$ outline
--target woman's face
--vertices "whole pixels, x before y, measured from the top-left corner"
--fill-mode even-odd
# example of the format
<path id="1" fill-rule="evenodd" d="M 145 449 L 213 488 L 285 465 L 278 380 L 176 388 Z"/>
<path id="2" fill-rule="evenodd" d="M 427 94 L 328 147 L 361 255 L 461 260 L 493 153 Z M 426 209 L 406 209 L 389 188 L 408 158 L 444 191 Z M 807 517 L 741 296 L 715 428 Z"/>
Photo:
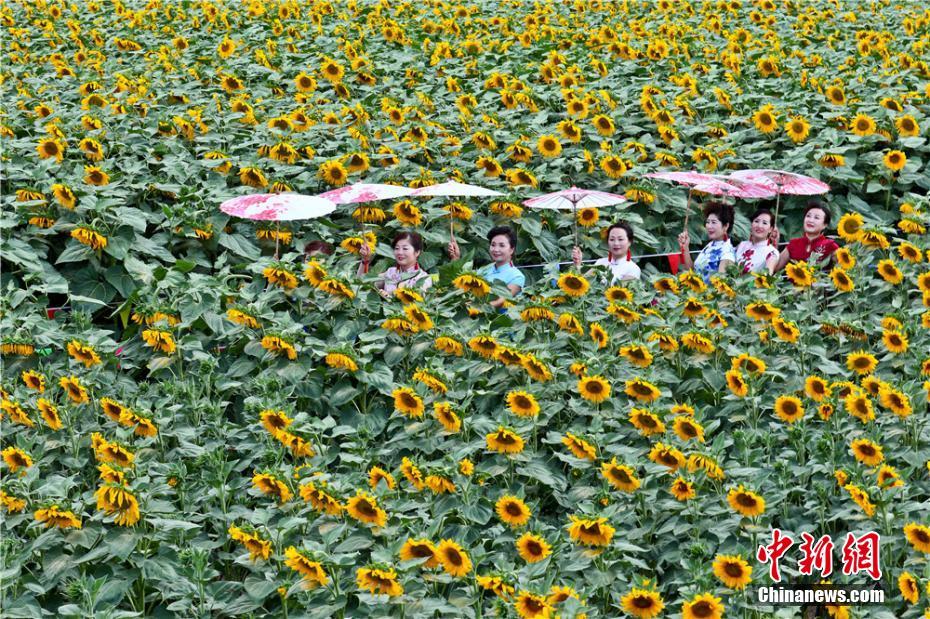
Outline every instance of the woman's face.
<path id="1" fill-rule="evenodd" d="M 722 240 L 727 231 L 727 227 L 724 226 L 716 214 L 710 214 L 705 221 L 705 228 L 709 238 L 711 241 Z"/>
<path id="2" fill-rule="evenodd" d="M 507 235 L 500 234 L 493 237 L 490 242 L 489 253 L 493 261 L 497 264 L 502 264 L 511 261 L 513 257 L 514 250 Z"/>
<path id="3" fill-rule="evenodd" d="M 758 241 L 768 238 L 769 235 L 772 230 L 772 216 L 766 213 L 757 216 L 751 223 L 751 233 L 753 240 Z"/>
<path id="4" fill-rule="evenodd" d="M 819 208 L 813 208 L 805 214 L 803 225 L 805 233 L 814 235 L 822 233 L 826 226 L 826 216 L 824 211 Z"/>
<path id="5" fill-rule="evenodd" d="M 615 257 L 625 257 L 630 248 L 631 244 L 627 236 L 626 230 L 622 228 L 612 228 L 607 238 L 607 245 L 611 255 Z"/>
<path id="6" fill-rule="evenodd" d="M 404 268 L 409 268 L 416 264 L 420 252 L 415 249 L 408 239 L 402 239 L 395 244 L 393 249 L 396 262 L 399 267 Z"/>

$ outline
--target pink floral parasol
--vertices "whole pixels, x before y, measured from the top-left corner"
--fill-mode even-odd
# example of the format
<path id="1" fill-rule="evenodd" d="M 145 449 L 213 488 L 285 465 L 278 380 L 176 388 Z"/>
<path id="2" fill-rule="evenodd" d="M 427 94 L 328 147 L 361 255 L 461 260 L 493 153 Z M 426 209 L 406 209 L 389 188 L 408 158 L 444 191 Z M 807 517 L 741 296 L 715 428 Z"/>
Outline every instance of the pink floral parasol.
<path id="1" fill-rule="evenodd" d="M 282 193 L 280 194 L 253 194 L 240 196 L 224 201 L 220 206 L 221 211 L 230 215 L 247 219 L 276 222 L 319 218 L 332 212 L 336 209 L 336 204 L 325 198 L 292 193 Z M 275 260 L 279 257 L 279 242 L 276 234 Z"/>
<path id="2" fill-rule="evenodd" d="M 571 188 L 534 197 L 522 202 L 525 206 L 536 209 L 559 210 L 571 209 L 573 213 L 575 245 L 578 246 L 577 233 L 577 221 L 575 217 L 576 208 L 601 207 L 616 205 L 627 201 L 625 196 L 594 190 L 584 189 L 573 186 Z"/>
<path id="3" fill-rule="evenodd" d="M 780 195 L 784 194 L 793 195 L 819 195 L 830 191 L 829 185 L 817 179 L 803 175 L 786 171 L 769 169 L 748 169 L 733 172 L 729 175 L 728 179 L 738 179 L 752 182 L 770 187 L 776 193 L 776 204 L 775 217 L 777 221 L 780 203 Z"/>
<path id="4" fill-rule="evenodd" d="M 449 181 L 443 183 L 422 187 L 413 191 L 410 195 L 416 197 L 486 197 L 500 196 L 505 195 L 500 192 L 479 186 L 462 183 L 455 181 Z M 454 237 L 454 231 L 453 226 L 454 220 L 450 211 L 450 237 Z"/>
<path id="5" fill-rule="evenodd" d="M 769 198 L 777 195 L 771 187 L 747 180 L 733 178 L 690 171 L 691 172 L 668 172 L 647 174 L 646 177 L 672 181 L 689 187 L 688 199 L 684 226 L 686 230 L 690 213 L 690 203 L 692 191 L 698 191 L 709 194 L 741 198 Z"/>
<path id="6" fill-rule="evenodd" d="M 391 199 L 408 196 L 415 191 L 408 187 L 387 184 L 371 183 L 356 183 L 351 185 L 337 188 L 319 195 L 319 197 L 330 200 L 336 204 L 353 204 Z"/>

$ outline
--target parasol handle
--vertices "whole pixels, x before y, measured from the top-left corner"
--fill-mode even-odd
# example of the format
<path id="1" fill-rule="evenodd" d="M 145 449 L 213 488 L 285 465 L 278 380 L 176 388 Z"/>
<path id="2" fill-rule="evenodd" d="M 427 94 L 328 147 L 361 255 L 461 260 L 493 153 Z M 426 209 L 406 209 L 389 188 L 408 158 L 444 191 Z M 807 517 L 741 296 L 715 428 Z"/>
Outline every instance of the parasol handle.
<path id="1" fill-rule="evenodd" d="M 275 238 L 276 242 L 275 249 L 275 260 L 277 261 L 279 257 L 279 240 L 280 236 L 279 231 L 280 226 L 279 222 L 276 222 L 276 231 Z"/>
<path id="2" fill-rule="evenodd" d="M 576 206 L 578 199 L 572 201 L 573 224 L 574 242 L 574 246 L 578 246 L 578 240 L 577 219 Z"/>
<path id="3" fill-rule="evenodd" d="M 773 224 L 774 227 L 777 227 L 777 225 L 780 203 L 780 192 L 776 192 L 776 207 Z M 771 238 L 770 241 L 771 243 Z"/>

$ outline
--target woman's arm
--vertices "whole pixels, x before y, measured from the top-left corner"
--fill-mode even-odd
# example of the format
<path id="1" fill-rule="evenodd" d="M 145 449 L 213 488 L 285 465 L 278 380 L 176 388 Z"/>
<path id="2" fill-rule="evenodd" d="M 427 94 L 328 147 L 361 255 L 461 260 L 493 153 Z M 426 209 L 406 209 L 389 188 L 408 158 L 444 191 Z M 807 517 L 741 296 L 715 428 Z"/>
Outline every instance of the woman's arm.
<path id="1" fill-rule="evenodd" d="M 729 259 L 722 259 L 718 266 L 718 272 L 725 273 L 726 269 L 730 266 L 734 264 L 734 261 Z"/>
<path id="2" fill-rule="evenodd" d="M 780 271 L 784 269 L 788 262 L 790 257 L 786 247 L 780 254 L 777 262 L 775 268 L 775 272 Z"/>
<path id="3" fill-rule="evenodd" d="M 507 300 L 503 297 L 499 297 L 490 303 L 492 307 L 497 308 L 501 308 L 505 304 Z M 521 292 L 522 288 L 515 284 L 509 284 L 507 287 L 508 289 L 514 297 L 518 295 Z"/>
<path id="4" fill-rule="evenodd" d="M 687 270 L 693 269 L 693 261 L 689 252 L 690 242 L 690 238 L 687 231 L 684 231 L 678 235 L 678 241 L 681 254 L 681 262 L 683 267 Z"/>

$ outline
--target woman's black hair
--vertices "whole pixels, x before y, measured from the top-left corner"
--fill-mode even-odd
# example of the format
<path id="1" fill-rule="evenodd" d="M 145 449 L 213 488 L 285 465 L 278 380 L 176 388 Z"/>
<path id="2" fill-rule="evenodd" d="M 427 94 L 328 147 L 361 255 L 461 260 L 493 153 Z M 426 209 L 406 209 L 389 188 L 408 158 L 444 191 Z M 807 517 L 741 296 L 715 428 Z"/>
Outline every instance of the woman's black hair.
<path id="1" fill-rule="evenodd" d="M 517 243 L 517 236 L 515 231 L 509 226 L 495 226 L 487 233 L 487 239 L 489 243 L 497 236 L 503 235 L 507 237 L 511 247 L 516 253 Z"/>
<path id="2" fill-rule="evenodd" d="M 418 233 L 410 231 L 401 231 L 395 235 L 392 241 L 392 248 L 396 247 L 397 243 L 406 239 L 417 252 L 421 252 L 423 248 L 423 242 L 422 238 Z"/>
<path id="3" fill-rule="evenodd" d="M 315 240 L 306 244 L 304 248 L 304 253 L 308 256 L 314 252 L 321 253 L 325 255 L 332 255 L 334 248 L 332 244 L 321 240 Z"/>
<path id="4" fill-rule="evenodd" d="M 732 228 L 734 211 L 733 206 L 722 202 L 710 202 L 705 205 L 703 209 L 703 213 L 705 221 L 710 215 L 714 215 L 720 220 L 721 224 L 727 232 L 731 232 Z"/>
<path id="5" fill-rule="evenodd" d="M 775 219 L 774 215 L 770 209 L 763 207 L 758 207 L 752 214 L 749 219 L 750 223 L 754 221 L 758 217 L 761 215 L 768 215 L 770 219 L 771 226 L 775 227 Z"/>
<path id="6" fill-rule="evenodd" d="M 607 229 L 606 236 L 608 239 L 613 229 L 622 229 L 626 232 L 627 238 L 630 244 L 632 244 L 634 240 L 634 234 L 632 226 L 628 223 L 622 220 L 614 223 Z"/>
<path id="7" fill-rule="evenodd" d="M 808 212 L 814 209 L 820 209 L 824 214 L 824 219 L 825 227 L 829 228 L 831 221 L 831 213 L 821 201 L 813 200 L 808 202 L 807 206 L 803 214 L 802 219 L 808 214 Z"/>

